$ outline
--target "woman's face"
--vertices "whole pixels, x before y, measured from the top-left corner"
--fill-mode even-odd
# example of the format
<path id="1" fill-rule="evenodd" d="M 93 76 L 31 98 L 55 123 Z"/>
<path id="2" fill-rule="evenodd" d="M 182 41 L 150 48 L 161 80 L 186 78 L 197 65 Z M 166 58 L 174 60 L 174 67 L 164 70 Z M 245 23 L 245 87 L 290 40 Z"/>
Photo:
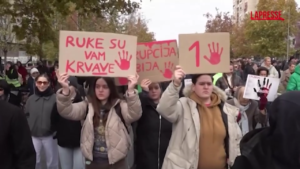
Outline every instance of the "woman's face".
<path id="1" fill-rule="evenodd" d="M 161 91 L 161 89 L 158 83 L 153 83 L 149 85 L 149 95 L 150 99 L 155 100 L 156 100 L 160 99 Z"/>
<path id="2" fill-rule="evenodd" d="M 39 91 L 43 92 L 44 91 L 48 88 L 50 84 L 47 78 L 43 77 L 39 77 L 36 81 L 36 87 L 37 87 Z"/>
<path id="3" fill-rule="evenodd" d="M 106 82 L 103 78 L 99 78 L 96 82 L 95 89 L 95 93 L 98 100 L 102 101 L 106 101 L 108 98 L 110 94 L 110 90 Z"/>
<path id="4" fill-rule="evenodd" d="M 263 70 L 261 72 L 260 70 L 259 76 L 266 77 L 268 76 L 267 71 Z"/>

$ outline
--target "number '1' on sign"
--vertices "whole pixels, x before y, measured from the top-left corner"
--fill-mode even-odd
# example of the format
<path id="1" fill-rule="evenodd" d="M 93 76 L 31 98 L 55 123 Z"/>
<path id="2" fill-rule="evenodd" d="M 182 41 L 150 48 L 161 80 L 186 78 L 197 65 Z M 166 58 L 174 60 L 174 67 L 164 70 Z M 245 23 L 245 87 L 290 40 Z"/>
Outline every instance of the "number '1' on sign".
<path id="1" fill-rule="evenodd" d="M 199 41 L 195 41 L 189 48 L 189 51 L 193 50 L 195 47 L 195 53 L 196 67 L 200 67 L 200 45 Z"/>

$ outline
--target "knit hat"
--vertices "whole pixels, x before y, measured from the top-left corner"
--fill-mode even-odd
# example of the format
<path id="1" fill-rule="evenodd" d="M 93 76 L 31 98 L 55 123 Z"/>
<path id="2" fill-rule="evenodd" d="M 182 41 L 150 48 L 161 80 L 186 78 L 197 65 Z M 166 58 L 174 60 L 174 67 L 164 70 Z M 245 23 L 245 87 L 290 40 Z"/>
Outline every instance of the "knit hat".
<path id="1" fill-rule="evenodd" d="M 37 68 L 32 68 L 30 72 L 30 74 L 36 73 L 40 73 L 39 72 Z"/>

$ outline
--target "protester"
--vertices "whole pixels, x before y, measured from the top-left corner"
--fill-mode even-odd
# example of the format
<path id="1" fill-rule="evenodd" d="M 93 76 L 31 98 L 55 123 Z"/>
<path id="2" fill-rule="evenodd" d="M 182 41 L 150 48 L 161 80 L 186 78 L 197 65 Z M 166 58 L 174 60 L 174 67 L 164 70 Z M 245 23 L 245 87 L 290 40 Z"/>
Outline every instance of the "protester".
<path id="1" fill-rule="evenodd" d="M 268 77 L 269 75 L 269 70 L 268 69 L 264 67 L 261 67 L 257 69 L 256 75 L 264 77 Z"/>
<path id="2" fill-rule="evenodd" d="M 0 169 L 34 169 L 35 167 L 36 156 L 31 137 L 31 134 L 24 114 L 21 109 L 7 102 L 0 100 L 0 105 L 1 109 L 0 114 Z"/>
<path id="3" fill-rule="evenodd" d="M 229 68 L 229 72 L 227 73 L 223 73 L 223 76 L 217 80 L 219 81 L 216 82 L 216 86 L 225 91 L 228 96 L 233 96 L 235 91 L 236 91 L 237 87 L 242 86 L 243 84 L 242 79 L 234 73 L 233 72 L 233 65 L 230 65 Z"/>
<path id="4" fill-rule="evenodd" d="M 286 90 L 289 91 L 300 90 L 300 84 L 299 86 L 300 80 L 300 65 L 297 65 L 295 68 L 294 73 L 290 76 L 287 86 Z"/>
<path id="5" fill-rule="evenodd" d="M 289 68 L 283 72 L 285 73 L 284 74 L 281 80 L 281 82 L 285 89 L 287 88 L 287 86 L 290 76 L 294 73 L 295 69 L 295 65 L 296 66 L 294 63 L 290 63 L 289 66 Z"/>
<path id="6" fill-rule="evenodd" d="M 278 74 L 278 78 L 281 78 L 281 75 L 280 66 L 278 66 L 279 63 L 275 60 L 274 60 L 271 62 L 273 67 L 275 67 L 275 69 L 276 69 Z"/>
<path id="7" fill-rule="evenodd" d="M 42 169 L 41 162 L 41 154 L 42 148 L 44 148 L 45 156 L 46 157 L 47 169 L 59 169 L 58 162 L 58 155 L 57 146 L 53 138 L 54 132 L 51 127 L 51 114 L 53 110 L 56 101 L 56 97 L 53 91 L 50 86 L 50 79 L 45 73 L 36 77 L 35 83 L 36 85 L 35 89 L 35 93 L 29 97 L 26 103 L 25 108 L 25 113 L 28 117 L 28 123 L 31 131 L 34 147 L 37 154 L 36 165 L 36 169 Z"/>
<path id="8" fill-rule="evenodd" d="M 34 68 L 32 68 L 30 72 L 30 75 L 27 81 L 27 88 L 29 91 L 29 95 L 30 97 L 33 93 L 34 95 L 35 87 L 36 87 L 35 84 L 35 79 L 39 74 L 39 73 L 38 69 Z"/>
<path id="9" fill-rule="evenodd" d="M 51 117 L 51 119 L 53 131 L 56 131 L 56 135 L 55 138 L 57 139 L 59 156 L 61 168 L 64 169 L 84 169 L 85 167 L 85 162 L 84 158 L 80 149 L 80 142 L 81 130 L 82 126 L 80 121 L 75 121 L 66 119 L 59 115 L 59 114 L 57 110 L 57 104 L 55 104 L 53 110 Z M 78 83 L 76 77 L 70 76 L 68 80 L 70 82 L 69 85 L 74 87 L 76 89 L 76 93 L 74 98 L 73 99 L 72 103 L 77 103 L 83 101 L 84 98 L 82 97 L 80 92 L 78 90 Z"/>
<path id="10" fill-rule="evenodd" d="M 248 75 L 254 75 L 255 73 L 255 71 L 252 65 L 250 60 L 248 61 L 244 61 L 242 64 L 242 68 L 244 73 L 243 77 L 245 78 L 243 79 L 245 84 L 246 80 L 247 82 Z"/>
<path id="11" fill-rule="evenodd" d="M 236 76 L 240 77 L 240 79 L 243 79 L 243 72 L 239 67 L 238 63 L 234 63 L 233 68 L 233 74 Z"/>
<path id="12" fill-rule="evenodd" d="M 157 107 L 157 111 L 165 118 L 169 121 L 173 123 L 173 129 L 171 138 L 163 164 L 163 169 L 174 169 L 181 168 L 185 169 L 192 168 L 210 169 L 221 168 L 228 168 L 226 164 L 232 165 L 235 159 L 239 154 L 239 142 L 242 136 L 241 131 L 236 121 L 236 118 L 239 112 L 238 108 L 225 103 L 227 98 L 225 93 L 214 85 L 213 87 L 213 80 L 211 76 L 207 74 L 193 75 L 192 78 L 192 84 L 185 87 L 185 97 L 179 98 L 178 92 L 181 86 L 182 80 L 185 74 L 180 66 L 176 66 L 176 70 L 174 72 L 174 79 L 173 81 L 164 92 Z"/>
<path id="13" fill-rule="evenodd" d="M 269 71 L 269 77 L 278 78 L 279 78 L 279 75 L 277 70 L 271 63 L 271 58 L 269 57 L 265 57 L 264 59 L 264 63 L 262 63 L 261 67 L 264 67 L 268 69 Z"/>
<path id="14" fill-rule="evenodd" d="M 259 110 L 257 101 L 243 98 L 244 90 L 245 92 L 245 87 L 242 86 L 237 88 L 234 97 L 234 99 L 228 100 L 227 103 L 228 103 L 239 108 L 239 114 L 237 120 L 238 123 L 241 129 L 243 135 L 256 128 L 257 123 L 261 123 L 262 124 L 266 123 L 266 113 L 265 109 Z"/>
<path id="15" fill-rule="evenodd" d="M 132 122 L 136 121 L 141 117 L 142 113 L 141 103 L 139 99 L 138 93 L 135 87 L 138 81 L 138 75 L 133 75 L 128 77 L 128 89 L 125 95 L 125 100 L 121 99 L 118 94 L 116 86 L 114 82 L 114 78 L 104 77 L 96 77 L 91 81 L 87 95 L 88 101 L 84 101 L 77 103 L 72 103 L 71 99 L 75 97 L 76 93 L 74 87 L 69 87 L 68 76 L 67 74 L 57 74 L 58 80 L 62 87 L 63 88 L 57 91 L 57 108 L 61 116 L 71 120 L 84 120 L 81 135 L 81 149 L 83 154 L 91 163 L 86 165 L 86 169 L 123 169 L 128 167 L 126 163 L 126 157 L 131 146 L 131 141 L 128 131 L 130 131 L 128 128 Z"/>
<path id="16" fill-rule="evenodd" d="M 26 82 L 27 72 L 26 68 L 24 67 L 20 61 L 18 61 L 16 65 L 17 65 L 17 70 L 18 72 L 22 77 L 23 84 L 25 85 Z"/>
<path id="17" fill-rule="evenodd" d="M 162 89 L 159 83 L 153 83 L 148 79 L 143 79 L 141 82 L 142 91 L 140 94 L 140 98 L 143 110 L 142 117 L 138 120 L 137 124 L 136 135 L 136 169 L 161 169 L 171 136 L 172 130 L 172 124 L 160 115 L 158 113 L 156 110 L 157 105 L 160 99 L 162 93 Z"/>
<path id="18" fill-rule="evenodd" d="M 18 78 L 19 78 L 18 72 L 15 67 L 12 63 L 13 62 L 7 62 L 6 65 L 5 75 L 5 79 L 10 86 L 12 87 L 11 89 L 17 88 L 21 87 L 21 85 Z"/>
<path id="19" fill-rule="evenodd" d="M 296 169 L 300 168 L 299 157 L 300 144 L 299 146 L 300 138 L 300 130 L 299 126 L 300 122 L 300 116 L 299 112 L 300 106 L 299 102 L 300 96 L 300 91 L 294 91 L 292 92 L 288 92 L 283 94 L 276 99 L 271 106 L 272 112 L 270 115 L 270 127 L 263 128 L 254 130 L 245 135 L 240 143 L 241 155 L 236 158 L 234 165 L 232 169 L 292 169 Z"/>
<path id="20" fill-rule="evenodd" d="M 17 95 L 11 92 L 11 88 L 9 84 L 4 80 L 0 80 L 0 100 L 3 100 L 8 102 L 18 107 L 22 106 L 21 105 L 22 98 L 19 92 Z"/>

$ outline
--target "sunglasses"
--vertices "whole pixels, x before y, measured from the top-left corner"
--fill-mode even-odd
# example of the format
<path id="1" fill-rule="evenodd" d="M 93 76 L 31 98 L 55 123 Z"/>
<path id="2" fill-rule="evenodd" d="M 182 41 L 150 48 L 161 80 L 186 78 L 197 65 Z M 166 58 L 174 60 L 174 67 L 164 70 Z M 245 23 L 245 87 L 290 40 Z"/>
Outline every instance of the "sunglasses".
<path id="1" fill-rule="evenodd" d="M 48 85 L 50 83 L 47 81 L 39 81 L 35 82 L 39 85 L 43 85 L 41 84 L 45 85 Z"/>
<path id="2" fill-rule="evenodd" d="M 0 88 L 0 91 L 4 91 L 4 89 L 2 88 Z"/>

